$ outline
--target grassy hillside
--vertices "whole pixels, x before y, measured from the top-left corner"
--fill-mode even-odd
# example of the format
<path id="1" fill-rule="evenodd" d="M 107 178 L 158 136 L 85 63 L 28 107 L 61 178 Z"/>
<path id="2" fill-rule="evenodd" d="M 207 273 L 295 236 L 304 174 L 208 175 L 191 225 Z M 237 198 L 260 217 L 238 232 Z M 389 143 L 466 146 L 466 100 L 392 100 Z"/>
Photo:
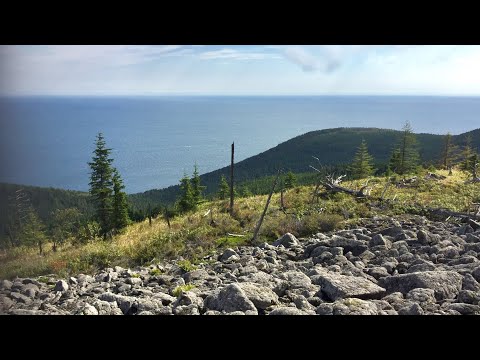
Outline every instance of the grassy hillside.
<path id="1" fill-rule="evenodd" d="M 339 169 L 343 167 L 353 159 L 356 149 L 364 138 L 367 142 L 370 153 L 374 158 L 378 168 L 389 160 L 393 147 L 399 142 L 401 131 L 372 128 L 336 128 L 309 132 L 291 139 L 255 156 L 246 159 L 235 164 L 235 171 L 236 181 L 238 185 L 273 174 L 280 168 L 298 173 L 311 172 L 309 165 L 319 164 L 311 157 L 316 156 L 323 165 L 330 165 Z M 424 163 L 436 163 L 440 158 L 444 142 L 444 135 L 416 134 L 421 158 Z M 178 185 L 158 190 L 152 190 L 142 193 L 130 195 L 130 199 L 138 208 L 145 207 L 147 203 L 169 203 L 174 201 L 179 189 Z M 202 184 L 206 185 L 206 195 L 216 192 L 220 178 L 222 174 L 229 178 L 229 166 L 201 175 Z M 471 134 L 473 145 L 478 151 L 480 147 L 480 128 L 466 133 L 453 136 L 452 140 L 454 144 L 463 146 L 466 136 Z"/>
<path id="2" fill-rule="evenodd" d="M 96 241 L 85 244 L 67 244 L 54 253 L 48 246 L 44 256 L 40 256 L 35 248 L 16 248 L 0 254 L 0 278 L 11 278 L 15 276 L 31 276 L 55 273 L 65 276 L 70 273 L 92 272 L 99 268 L 117 265 L 128 267 L 166 259 L 179 259 L 183 256 L 182 266 L 190 269 L 206 255 L 217 249 L 246 243 L 251 237 L 266 200 L 265 194 L 237 199 L 234 218 L 228 215 L 228 201 L 212 201 L 201 204 L 198 210 L 172 219 L 170 229 L 162 217 L 154 218 L 151 227 L 147 220 L 127 227 L 124 233 L 117 235 L 110 241 Z M 313 186 L 300 186 L 287 191 L 284 198 L 285 212 L 280 209 L 280 194 L 274 194 L 263 225 L 260 232 L 259 241 L 271 241 L 287 232 L 302 237 L 317 233 L 350 226 L 362 218 L 378 214 L 390 215 L 406 213 L 423 206 L 447 208 L 456 211 L 466 211 L 472 202 L 480 202 L 480 184 L 465 184 L 466 174 L 455 171 L 453 176 L 448 176 L 444 181 L 420 180 L 417 186 L 410 188 L 397 188 L 392 185 L 386 193 L 387 202 L 382 204 L 368 200 L 357 200 L 349 195 L 340 193 L 323 196 L 312 202 Z M 378 177 L 371 179 L 369 184 L 373 185 L 372 196 L 378 197 L 384 189 L 387 179 Z M 344 187 L 359 189 L 364 181 L 345 181 Z M 245 235 L 243 237 L 231 236 L 229 234 Z M 446 170 L 437 172 L 446 176 Z"/>

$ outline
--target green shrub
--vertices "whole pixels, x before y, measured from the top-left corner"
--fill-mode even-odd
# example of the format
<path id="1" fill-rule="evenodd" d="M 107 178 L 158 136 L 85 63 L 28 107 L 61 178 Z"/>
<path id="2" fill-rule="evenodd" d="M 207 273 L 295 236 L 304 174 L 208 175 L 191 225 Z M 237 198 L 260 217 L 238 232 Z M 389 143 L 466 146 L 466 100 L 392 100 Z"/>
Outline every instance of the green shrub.
<path id="1" fill-rule="evenodd" d="M 198 268 L 194 265 L 188 260 L 181 260 L 183 261 L 179 261 L 177 264 L 183 271 L 188 272 L 192 271 L 197 269 Z"/>
<path id="2" fill-rule="evenodd" d="M 195 286 L 192 284 L 186 284 L 184 285 L 178 286 L 172 291 L 173 296 L 178 297 L 184 292 L 186 292 L 194 288 Z"/>

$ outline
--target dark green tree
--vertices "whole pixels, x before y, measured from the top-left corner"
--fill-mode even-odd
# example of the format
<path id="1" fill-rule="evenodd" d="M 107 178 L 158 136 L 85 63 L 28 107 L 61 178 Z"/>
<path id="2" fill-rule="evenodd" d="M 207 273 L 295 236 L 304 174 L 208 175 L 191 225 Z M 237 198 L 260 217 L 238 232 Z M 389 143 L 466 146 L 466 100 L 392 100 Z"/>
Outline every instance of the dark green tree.
<path id="1" fill-rule="evenodd" d="M 297 180 L 296 176 L 295 175 L 292 171 L 288 171 L 285 177 L 284 184 L 284 188 L 286 189 L 290 189 L 296 186 Z"/>
<path id="2" fill-rule="evenodd" d="M 470 157 L 469 162 L 468 162 L 470 167 L 469 172 L 471 175 L 473 180 L 477 180 L 478 178 L 477 172 L 479 168 L 480 163 L 479 162 L 479 157 L 477 153 L 475 152 L 474 151 Z"/>
<path id="3" fill-rule="evenodd" d="M 219 199 L 224 200 L 228 198 L 229 196 L 230 191 L 230 187 L 226 179 L 225 175 L 222 174 L 220 180 L 218 195 Z"/>
<path id="4" fill-rule="evenodd" d="M 373 167 L 373 157 L 368 153 L 368 149 L 365 140 L 362 141 L 358 148 L 355 156 L 352 163 L 349 168 L 352 174 L 352 178 L 356 179 L 360 179 L 365 178 L 372 175 L 374 170 Z"/>
<path id="5" fill-rule="evenodd" d="M 401 162 L 401 155 L 400 150 L 399 148 L 395 148 L 392 153 L 391 157 L 389 161 L 388 169 L 393 172 L 395 173 L 399 173 L 400 166 Z"/>
<path id="6" fill-rule="evenodd" d="M 191 180 L 192 190 L 193 197 L 195 204 L 199 204 L 203 199 L 203 191 L 204 191 L 206 187 L 201 185 L 201 181 L 199 176 L 197 164 L 195 164 L 194 168 L 194 172 Z"/>
<path id="7" fill-rule="evenodd" d="M 181 190 L 180 197 L 178 203 L 179 211 L 184 212 L 189 211 L 195 209 L 196 207 L 193 191 L 190 179 L 185 172 L 185 174 L 180 181 L 180 192 Z"/>
<path id="8" fill-rule="evenodd" d="M 53 252 L 57 251 L 57 246 L 66 242 L 70 238 L 76 236 L 78 232 L 81 225 L 81 219 L 82 215 L 77 208 L 67 208 L 65 209 L 57 209 L 52 212 L 52 218 L 51 237 L 53 245 Z"/>
<path id="9" fill-rule="evenodd" d="M 94 201 L 96 209 L 96 217 L 101 229 L 101 234 L 106 240 L 106 236 L 112 227 L 111 221 L 112 205 L 112 189 L 113 183 L 112 176 L 113 170 L 111 166 L 113 159 L 109 157 L 112 149 L 106 148 L 106 144 L 102 133 L 97 134 L 96 147 L 92 161 L 88 163 L 91 168 L 90 193 Z"/>
<path id="10" fill-rule="evenodd" d="M 441 163 L 442 166 L 445 170 L 450 169 L 457 158 L 457 146 L 453 144 L 452 140 L 452 136 L 449 132 L 445 136 L 445 138 L 444 145 L 442 154 Z"/>
<path id="11" fill-rule="evenodd" d="M 38 246 L 39 254 L 42 255 L 43 253 L 43 246 L 47 239 L 45 232 L 45 226 L 40 219 L 32 205 L 27 212 L 25 221 L 21 229 L 20 236 L 23 245 L 31 246 L 35 245 Z"/>
<path id="12" fill-rule="evenodd" d="M 465 141 L 463 149 L 461 154 L 461 158 L 460 169 L 467 172 L 470 172 L 472 168 L 471 162 L 472 156 L 474 152 L 472 146 L 472 139 L 471 135 L 467 135 L 465 139 Z"/>
<path id="13" fill-rule="evenodd" d="M 401 175 L 411 172 L 415 171 L 417 167 L 419 160 L 419 154 L 417 148 L 417 143 L 415 134 L 414 134 L 410 123 L 407 121 L 402 129 L 402 134 L 399 148 L 400 150 L 400 159 L 398 168 L 396 172 Z"/>
<path id="14" fill-rule="evenodd" d="M 127 197 L 126 192 L 122 191 L 125 187 L 122 180 L 120 175 L 117 169 L 114 169 L 113 172 L 113 202 L 112 221 L 112 225 L 114 229 L 119 230 L 125 228 L 129 224 L 130 220 L 128 214 L 128 208 Z"/>

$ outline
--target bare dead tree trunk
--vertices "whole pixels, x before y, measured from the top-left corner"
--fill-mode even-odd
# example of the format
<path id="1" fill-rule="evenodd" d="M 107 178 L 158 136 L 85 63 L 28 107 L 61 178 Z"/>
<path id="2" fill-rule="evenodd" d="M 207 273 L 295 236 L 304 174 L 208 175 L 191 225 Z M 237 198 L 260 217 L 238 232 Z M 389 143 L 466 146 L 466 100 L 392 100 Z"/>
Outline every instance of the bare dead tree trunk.
<path id="1" fill-rule="evenodd" d="M 42 255 L 43 253 L 42 242 L 40 241 L 38 241 L 39 250 L 39 254 Z"/>
<path id="2" fill-rule="evenodd" d="M 233 216 L 234 206 L 234 141 L 231 146 L 231 158 L 230 177 L 230 216 Z"/>
<path id="3" fill-rule="evenodd" d="M 271 191 L 268 196 L 266 204 L 262 214 L 259 220 L 255 229 L 253 237 L 251 241 L 253 244 L 256 240 L 258 235 L 258 233 L 262 224 L 269 205 L 272 196 L 279 177 L 280 176 L 280 172 L 279 170 L 276 177 L 274 180 Z"/>
<path id="4" fill-rule="evenodd" d="M 284 190 L 282 187 L 281 191 L 280 204 L 280 206 L 282 210 L 285 209 L 284 202 Z"/>

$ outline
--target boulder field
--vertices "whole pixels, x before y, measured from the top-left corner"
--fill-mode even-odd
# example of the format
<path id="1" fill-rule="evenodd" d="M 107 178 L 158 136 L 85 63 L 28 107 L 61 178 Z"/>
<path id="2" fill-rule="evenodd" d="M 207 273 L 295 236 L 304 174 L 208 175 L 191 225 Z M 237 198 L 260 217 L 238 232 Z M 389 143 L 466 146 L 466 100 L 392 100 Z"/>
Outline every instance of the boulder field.
<path id="1" fill-rule="evenodd" d="M 66 279 L 59 279 L 52 275 L 35 278 L 17 278 L 13 280 L 0 280 L 0 314 L 27 315 L 55 315 L 277 315 L 480 315 L 480 224 L 471 221 L 467 224 L 433 222 L 417 215 L 399 218 L 379 217 L 365 219 L 355 228 L 298 239 L 288 233 L 273 243 L 227 249 L 209 256 L 192 271 L 184 271 L 175 261 L 130 269 L 118 267 L 104 269 L 93 275 L 80 274 Z"/>

